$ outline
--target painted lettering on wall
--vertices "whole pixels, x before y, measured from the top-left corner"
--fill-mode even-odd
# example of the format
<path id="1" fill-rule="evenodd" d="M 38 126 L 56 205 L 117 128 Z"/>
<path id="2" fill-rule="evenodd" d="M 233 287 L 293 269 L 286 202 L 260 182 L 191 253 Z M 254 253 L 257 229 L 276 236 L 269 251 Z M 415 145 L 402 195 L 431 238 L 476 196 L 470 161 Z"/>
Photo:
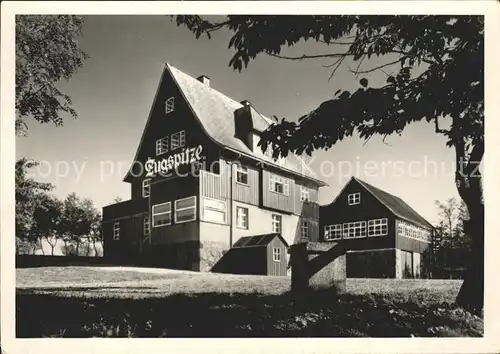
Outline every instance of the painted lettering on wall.
<path id="1" fill-rule="evenodd" d="M 155 160 L 149 157 L 145 164 L 146 177 L 152 177 L 159 173 L 162 174 L 166 174 L 170 171 L 180 166 L 198 161 L 202 159 L 201 153 L 204 148 L 200 145 L 192 148 L 187 148 L 181 151 L 181 152 L 160 160 Z"/>

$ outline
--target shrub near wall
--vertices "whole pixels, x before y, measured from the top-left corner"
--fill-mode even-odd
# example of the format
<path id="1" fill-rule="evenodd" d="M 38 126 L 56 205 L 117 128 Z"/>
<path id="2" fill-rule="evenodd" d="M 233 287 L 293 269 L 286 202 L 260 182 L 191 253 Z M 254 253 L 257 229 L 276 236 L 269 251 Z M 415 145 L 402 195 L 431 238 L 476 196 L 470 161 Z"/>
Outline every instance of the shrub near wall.
<path id="1" fill-rule="evenodd" d="M 395 250 L 383 250 L 381 251 L 351 252 L 347 252 L 346 258 L 347 266 L 347 278 L 395 278 Z"/>

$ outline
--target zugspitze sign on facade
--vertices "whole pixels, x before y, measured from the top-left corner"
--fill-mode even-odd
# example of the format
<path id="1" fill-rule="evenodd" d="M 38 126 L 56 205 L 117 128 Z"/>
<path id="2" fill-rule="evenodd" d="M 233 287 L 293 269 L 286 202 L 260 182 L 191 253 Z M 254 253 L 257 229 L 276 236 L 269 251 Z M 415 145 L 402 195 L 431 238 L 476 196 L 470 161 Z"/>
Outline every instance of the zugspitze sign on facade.
<path id="1" fill-rule="evenodd" d="M 159 173 L 161 174 L 165 174 L 181 165 L 189 164 L 200 160 L 203 147 L 200 145 L 195 148 L 187 148 L 181 152 L 176 154 L 160 160 L 155 160 L 149 157 L 145 164 L 146 177 L 152 177 Z"/>

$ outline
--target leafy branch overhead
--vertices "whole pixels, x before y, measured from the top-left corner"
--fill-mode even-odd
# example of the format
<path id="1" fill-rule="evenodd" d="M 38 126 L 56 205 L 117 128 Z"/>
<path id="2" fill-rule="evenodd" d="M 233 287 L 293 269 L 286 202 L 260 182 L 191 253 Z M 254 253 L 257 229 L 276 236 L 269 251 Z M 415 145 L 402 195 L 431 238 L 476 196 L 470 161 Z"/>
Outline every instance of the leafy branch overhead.
<path id="1" fill-rule="evenodd" d="M 407 125 L 413 122 L 424 120 L 434 123 L 436 132 L 447 137 L 449 146 L 464 143 L 463 150 L 477 144 L 482 151 L 484 130 L 483 113 L 483 71 L 484 27 L 483 18 L 479 16 L 228 16 L 218 23 L 210 22 L 198 16 L 176 16 L 177 25 L 186 25 L 198 37 L 225 28 L 233 33 L 228 45 L 235 53 L 229 63 L 235 70 L 241 70 L 260 54 L 291 60 L 333 58 L 332 75 L 348 59 L 357 63 L 357 68 L 349 68 L 354 75 L 365 74 L 388 67 L 397 72 L 393 75 L 387 74 L 386 83 L 379 87 L 370 87 L 370 81 L 363 77 L 356 91 L 339 90 L 314 110 L 304 115 L 296 122 L 284 119 L 266 131 L 261 141 L 264 151 L 270 143 L 275 156 L 306 152 L 310 154 L 314 149 L 328 148 L 339 141 L 356 133 L 366 140 L 375 135 L 387 136 L 395 133 L 400 134 Z M 323 54 L 305 54 L 298 56 L 289 56 L 281 54 L 285 48 L 307 40 L 321 42 L 334 50 Z M 390 58 L 385 64 L 364 69 L 360 66 L 375 56 Z"/>
<path id="2" fill-rule="evenodd" d="M 74 117 L 78 115 L 73 107 L 71 98 L 57 87 L 57 83 L 62 80 L 69 80 L 83 64 L 88 55 L 79 48 L 78 38 L 82 33 L 83 20 L 76 16 L 34 15 L 19 15 L 16 19 L 16 99 L 15 103 L 16 113 L 16 134 L 25 135 L 27 131 L 26 117 L 32 117 L 37 121 L 43 123 L 53 122 L 57 127 L 64 123 L 61 114 L 67 113 Z"/>
<path id="3" fill-rule="evenodd" d="M 263 132 L 259 144 L 264 152 L 271 146 L 274 159 L 291 153 L 311 155 L 315 149 L 327 149 L 345 138 L 356 134 L 366 140 L 377 135 L 385 137 L 392 134 L 400 134 L 412 122 L 423 121 L 431 122 L 436 133 L 446 137 L 446 145 L 455 149 L 455 185 L 460 196 L 466 205 L 469 217 L 464 226 L 473 241 L 470 266 L 456 301 L 460 305 L 480 313 L 483 307 L 484 271 L 484 206 L 481 174 L 478 167 L 484 156 L 484 16 L 354 16 L 226 16 L 219 22 L 210 22 L 198 16 L 176 16 L 177 24 L 185 26 L 198 37 L 223 29 L 230 32 L 229 48 L 235 51 L 228 65 L 239 72 L 260 54 L 287 60 L 333 60 L 326 67 L 331 68 L 330 80 L 344 63 L 361 85 L 354 92 L 344 89 L 332 93 L 332 97 L 295 121 L 283 118 Z M 290 56 L 283 51 L 303 41 L 322 43 L 325 52 Z M 358 76 L 380 71 L 386 74 L 386 83 L 374 85 L 367 77 Z M 386 61 L 381 64 L 373 64 L 374 57 Z"/>

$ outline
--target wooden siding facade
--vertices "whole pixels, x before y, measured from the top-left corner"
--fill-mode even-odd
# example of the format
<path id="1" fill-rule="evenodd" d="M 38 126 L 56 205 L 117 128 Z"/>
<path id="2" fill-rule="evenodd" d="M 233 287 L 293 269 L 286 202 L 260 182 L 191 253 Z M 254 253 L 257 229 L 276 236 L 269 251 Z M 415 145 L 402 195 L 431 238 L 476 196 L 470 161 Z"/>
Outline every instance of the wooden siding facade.
<path id="1" fill-rule="evenodd" d="M 246 234 L 251 234 L 258 224 L 265 223 L 268 229 L 262 231 L 271 232 L 271 215 L 277 213 L 284 216 L 294 235 L 290 241 L 299 241 L 302 223 L 308 223 L 308 237 L 312 240 L 319 240 L 319 226 L 318 183 L 274 166 L 268 170 L 268 165 L 226 149 L 215 142 L 209 137 L 180 90 L 168 73 L 163 73 L 139 147 L 130 171 L 125 180 L 130 186 L 131 199 L 125 202 L 110 205 L 103 208 L 105 254 L 124 259 L 130 258 L 132 254 L 147 257 L 153 253 L 162 259 L 161 252 L 170 259 L 179 258 L 193 270 L 197 270 L 196 263 L 200 253 L 193 249 L 193 245 L 204 246 L 200 243 L 225 240 L 229 243 Z M 200 159 L 194 162 L 187 158 L 175 169 L 148 177 L 144 167 L 152 160 L 159 164 L 189 150 L 200 148 Z M 175 201 L 187 197 L 196 197 L 196 214 L 194 220 L 183 222 L 175 222 Z M 251 218 L 247 231 L 235 228 L 237 203 L 259 209 L 258 218 Z M 153 224 L 152 206 L 171 202 L 171 224 L 156 227 Z M 224 202 L 225 216 L 218 221 L 208 221 L 205 205 L 210 204 L 209 199 Z M 270 179 L 273 174 L 285 179 L 288 184 L 287 195 L 270 191 Z M 171 141 L 172 134 L 184 131 L 184 143 L 182 147 L 172 150 Z M 227 227 L 217 235 L 207 234 L 201 235 L 202 230 L 207 229 L 204 224 Z M 167 151 L 157 155 L 157 140 L 169 137 Z M 237 182 L 237 169 L 239 165 L 246 167 L 246 183 Z M 113 223 L 120 221 L 120 240 L 113 240 Z M 166 100 L 174 97 L 174 110 L 166 113 Z M 144 235 L 144 221 L 146 217 L 149 221 L 150 235 Z M 301 201 L 301 192 L 307 189 L 308 201 Z M 144 195 L 144 180 L 149 186 L 149 195 Z M 225 236 L 231 226 L 234 240 Z M 163 250 L 165 246 L 175 250 L 175 255 Z"/>
<path id="2" fill-rule="evenodd" d="M 319 220 L 318 187 L 312 187 L 299 184 L 293 179 L 264 170 L 258 170 L 257 168 L 246 165 L 240 165 L 246 167 L 248 182 L 244 184 L 237 181 L 236 176 L 236 164 L 221 159 L 221 172 L 217 174 L 207 171 L 200 171 L 200 196 L 205 197 L 222 200 L 229 199 L 231 195 L 234 201 L 240 202 L 279 212 L 297 215 L 313 220 Z M 270 190 L 270 175 L 275 175 L 285 179 L 288 184 L 288 194 L 278 193 Z M 301 201 L 301 189 L 307 189 L 310 197 L 308 201 Z M 231 174 L 231 167 L 233 170 Z"/>
<path id="3" fill-rule="evenodd" d="M 370 193 L 357 183 L 349 183 L 341 192 L 331 204 L 320 207 L 319 216 L 321 233 L 320 239 L 325 242 L 325 227 L 331 225 L 344 224 L 363 221 L 367 223 L 369 220 L 384 219 L 388 220 L 387 235 L 358 238 L 344 239 L 346 250 L 376 249 L 391 248 L 395 247 L 394 243 L 395 231 L 395 218 L 391 211 L 383 205 Z M 360 192 L 360 200 L 359 204 L 349 205 L 348 200 L 348 195 Z M 338 243 L 338 240 L 333 241 Z"/>
<path id="4" fill-rule="evenodd" d="M 275 237 L 272 241 L 269 242 L 266 248 L 267 258 L 266 256 L 267 262 L 267 275 L 274 276 L 287 276 L 287 269 L 288 265 L 286 257 L 287 253 L 287 248 L 279 238 Z M 274 259 L 274 248 L 278 248 L 280 251 L 280 259 L 276 261 Z"/>
<path id="5" fill-rule="evenodd" d="M 409 237 L 401 234 L 400 223 L 410 224 L 416 230 L 430 235 L 432 231 L 417 225 L 401 219 L 360 184 L 356 181 L 350 181 L 332 203 L 320 207 L 319 215 L 320 237 L 321 241 L 341 242 L 348 253 L 347 267 L 348 277 L 402 277 L 398 256 L 404 251 L 409 252 L 418 259 L 430 246 L 430 242 L 424 241 L 422 236 Z M 387 231 L 382 234 L 374 235 L 369 235 L 369 220 L 387 219 Z M 349 237 L 345 234 L 349 231 L 349 223 L 364 222 L 365 232 L 362 236 L 354 237 Z M 327 238 L 325 228 L 331 225 L 340 225 L 341 239 Z M 359 203 L 350 206 L 349 195 L 359 193 L 360 198 Z M 420 276 L 415 270 L 414 275 Z M 373 265 L 371 271 L 369 264 Z"/>

